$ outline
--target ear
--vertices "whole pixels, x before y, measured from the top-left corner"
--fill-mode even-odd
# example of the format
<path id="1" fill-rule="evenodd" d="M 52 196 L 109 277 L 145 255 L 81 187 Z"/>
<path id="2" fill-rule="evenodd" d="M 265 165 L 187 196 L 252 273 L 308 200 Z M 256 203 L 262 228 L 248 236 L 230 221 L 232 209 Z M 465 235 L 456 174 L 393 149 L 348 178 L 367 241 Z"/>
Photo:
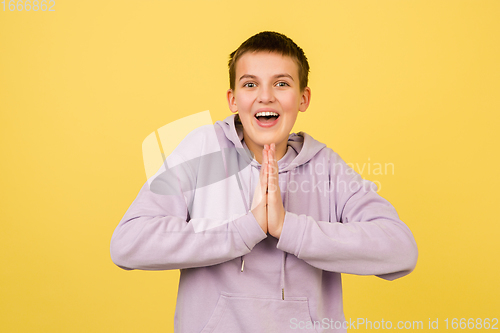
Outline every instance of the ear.
<path id="1" fill-rule="evenodd" d="M 227 92 L 227 98 L 229 109 L 230 109 L 232 113 L 236 113 L 238 110 L 236 103 L 235 97 L 232 89 L 229 89 Z"/>
<path id="2" fill-rule="evenodd" d="M 309 105 L 311 98 L 311 90 L 309 87 L 305 87 L 303 92 L 302 92 L 300 105 L 299 106 L 299 111 L 304 112 L 306 111 Z"/>

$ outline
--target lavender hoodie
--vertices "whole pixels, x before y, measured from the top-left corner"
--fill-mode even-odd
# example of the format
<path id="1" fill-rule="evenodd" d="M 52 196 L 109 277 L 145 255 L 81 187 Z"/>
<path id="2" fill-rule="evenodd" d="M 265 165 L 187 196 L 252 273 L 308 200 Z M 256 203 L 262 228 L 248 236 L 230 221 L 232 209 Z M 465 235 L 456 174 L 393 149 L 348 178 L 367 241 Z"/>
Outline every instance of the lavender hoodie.
<path id="1" fill-rule="evenodd" d="M 304 132 L 290 134 L 286 155 L 278 162 L 280 187 L 286 215 L 280 240 L 265 234 L 249 209 L 259 176 L 260 164 L 253 159 L 243 140 L 242 128 L 237 116 L 232 115 L 224 120 L 199 128 L 188 135 L 166 160 L 164 166 L 145 184 L 117 227 L 111 239 L 111 256 L 114 263 L 125 269 L 159 270 L 181 269 L 175 319 L 175 332 L 337 332 L 345 332 L 342 298 L 341 273 L 378 276 L 390 280 L 406 275 L 414 269 L 417 259 L 417 246 L 410 230 L 399 218 L 392 205 L 376 193 L 375 185 L 359 176 L 333 151 Z"/>

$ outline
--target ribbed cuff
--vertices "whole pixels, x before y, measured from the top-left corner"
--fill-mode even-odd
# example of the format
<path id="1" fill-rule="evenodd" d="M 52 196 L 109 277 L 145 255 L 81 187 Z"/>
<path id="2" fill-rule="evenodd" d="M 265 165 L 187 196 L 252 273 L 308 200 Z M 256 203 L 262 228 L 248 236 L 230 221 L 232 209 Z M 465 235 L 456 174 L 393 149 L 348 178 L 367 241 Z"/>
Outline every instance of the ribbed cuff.
<path id="1" fill-rule="evenodd" d="M 253 249 L 254 246 L 267 237 L 267 235 L 262 229 L 257 221 L 253 215 L 251 211 L 246 214 L 233 221 L 233 223 L 249 250 Z"/>
<path id="2" fill-rule="evenodd" d="M 280 238 L 277 245 L 277 248 L 283 251 L 293 254 L 298 257 L 300 252 L 301 247 L 304 236 L 306 224 L 306 221 L 302 221 L 297 214 L 291 213 L 287 211 L 285 214 L 284 222 Z"/>

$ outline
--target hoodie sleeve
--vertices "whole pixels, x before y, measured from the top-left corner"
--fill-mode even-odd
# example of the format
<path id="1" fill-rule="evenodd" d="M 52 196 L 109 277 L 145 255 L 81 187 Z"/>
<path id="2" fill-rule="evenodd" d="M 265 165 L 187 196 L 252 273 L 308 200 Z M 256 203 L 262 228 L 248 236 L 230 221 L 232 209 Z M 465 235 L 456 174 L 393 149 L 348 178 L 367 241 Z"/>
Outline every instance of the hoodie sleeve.
<path id="1" fill-rule="evenodd" d="M 410 230 L 399 218 L 393 206 L 376 192 L 376 185 L 368 180 L 364 180 L 348 166 L 335 154 L 330 172 L 331 182 L 343 190 L 333 191 L 330 197 L 330 206 L 332 210 L 338 212 L 339 217 L 333 216 L 331 220 L 338 219 L 342 222 L 315 221 L 312 217 L 286 212 L 284 225 L 278 245 L 279 249 L 293 254 L 299 258 L 318 268 L 329 271 L 362 275 L 376 275 L 385 279 L 392 280 L 403 276 L 411 272 L 416 264 L 418 253 L 416 243 Z M 349 184 L 342 188 L 341 184 Z"/>
<path id="2" fill-rule="evenodd" d="M 219 226 L 204 231 L 196 232 L 192 222 L 215 224 L 213 221 L 200 221 L 204 219 L 192 219 L 187 222 L 186 204 L 183 197 L 177 196 L 168 196 L 156 194 L 150 191 L 147 182 L 142 188 L 137 197 L 113 233 L 110 249 L 113 262 L 118 266 L 127 269 L 159 270 L 188 268 L 213 265 L 227 261 L 249 253 L 256 244 L 266 237 L 251 212 L 231 220 L 225 221 L 215 221 Z"/>
<path id="3" fill-rule="evenodd" d="M 218 264 L 248 254 L 254 246 L 266 237 L 252 213 L 241 214 L 225 220 L 216 220 L 203 217 L 191 218 L 189 212 L 191 212 L 193 199 L 196 195 L 196 186 L 204 186 L 218 180 L 217 169 L 225 169 L 207 167 L 204 163 L 212 165 L 216 161 L 215 154 L 202 154 L 204 150 L 203 145 L 208 140 L 197 132 L 182 142 L 167 159 L 173 166 L 174 162 L 178 165 L 164 171 L 151 181 L 146 182 L 116 228 L 111 239 L 110 249 L 112 261 L 118 266 L 125 269 L 160 270 L 199 267 Z M 201 170 L 205 172 L 205 177 L 200 176 Z M 186 159 L 186 152 L 192 154 Z M 191 158 L 194 156 L 203 156 L 203 158 Z M 202 228 L 198 226 L 211 226 L 208 228 Z M 190 163 L 178 163 L 186 160 Z M 200 181 L 206 182 L 200 185 Z"/>

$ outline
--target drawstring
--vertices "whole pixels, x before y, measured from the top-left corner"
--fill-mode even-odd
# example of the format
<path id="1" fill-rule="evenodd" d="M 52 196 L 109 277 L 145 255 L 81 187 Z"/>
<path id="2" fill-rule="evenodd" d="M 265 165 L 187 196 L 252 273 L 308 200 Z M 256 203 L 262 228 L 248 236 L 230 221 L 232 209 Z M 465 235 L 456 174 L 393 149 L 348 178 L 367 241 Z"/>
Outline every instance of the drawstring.
<path id="1" fill-rule="evenodd" d="M 239 171 L 235 173 L 236 178 L 240 192 L 245 207 L 245 211 L 248 212 L 250 211 L 249 207 L 248 202 L 244 193 L 243 187 L 239 176 Z M 224 149 L 221 149 L 223 161 L 223 164 L 225 168 L 226 176 L 226 180 L 228 177 L 228 173 L 226 159 L 224 152 Z M 244 255 L 240 257 L 241 259 L 241 272 L 243 272 L 244 268 Z M 250 193 L 252 186 L 252 176 L 250 171 L 250 186 L 248 192 Z"/>
<path id="2" fill-rule="evenodd" d="M 225 172 L 225 179 L 229 179 L 228 163 L 226 159 L 225 153 L 225 149 L 229 149 L 226 141 L 227 137 L 221 131 L 215 130 L 221 150 L 222 160 L 224 166 Z M 249 208 L 248 203 L 244 194 L 243 187 L 239 176 L 240 170 L 238 170 L 235 174 L 238 185 L 242 199 L 244 203 L 246 212 L 248 212 Z M 241 272 L 243 272 L 244 266 L 244 256 L 241 256 Z M 252 181 L 251 172 L 250 174 L 250 187 Z M 249 192 L 250 194 L 250 189 Z"/>
<path id="3" fill-rule="evenodd" d="M 287 252 L 283 251 L 282 257 L 281 274 L 280 273 L 281 282 L 282 300 L 286 299 L 285 298 L 285 264 L 286 260 Z M 290 172 L 285 172 L 286 176 L 285 188 L 286 188 L 284 195 L 285 195 L 284 200 L 284 204 L 285 212 L 288 205 L 289 196 L 288 193 L 288 185 L 290 182 Z"/>
<path id="4" fill-rule="evenodd" d="M 281 284 L 282 296 L 282 300 L 284 300 L 285 279 L 285 267 L 286 253 L 287 252 L 283 251 L 282 259 L 281 272 Z"/>
<path id="5" fill-rule="evenodd" d="M 249 200 L 247 201 L 245 196 L 243 192 L 243 188 L 239 178 L 238 173 L 236 173 L 236 176 L 240 190 L 241 196 L 242 196 L 245 207 L 245 211 L 249 213 L 250 209 L 248 205 L 248 203 L 250 200 L 250 194 L 253 187 L 252 186 L 252 168 L 250 171 L 250 180 L 248 190 L 248 196 Z M 244 270 L 244 255 L 240 257 L 241 259 L 241 271 L 239 272 L 243 272 Z M 254 167 L 252 164 L 250 167 Z"/>

